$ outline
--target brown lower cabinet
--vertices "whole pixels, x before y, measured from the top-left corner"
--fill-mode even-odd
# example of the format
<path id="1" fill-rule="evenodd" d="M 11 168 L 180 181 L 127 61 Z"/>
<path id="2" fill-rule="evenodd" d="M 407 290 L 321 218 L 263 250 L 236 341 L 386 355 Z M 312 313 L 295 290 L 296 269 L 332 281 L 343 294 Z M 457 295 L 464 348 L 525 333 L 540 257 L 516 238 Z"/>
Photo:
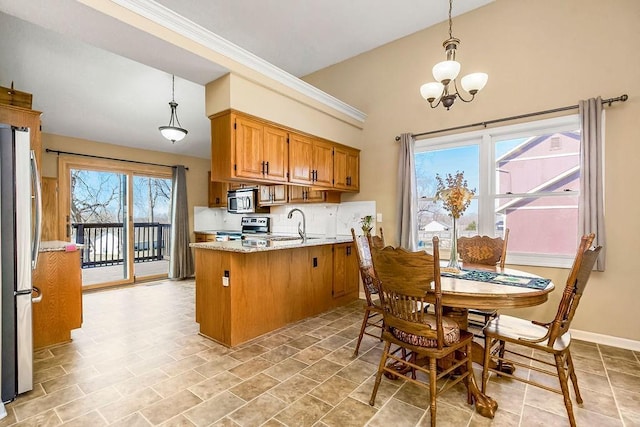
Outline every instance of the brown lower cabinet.
<path id="1" fill-rule="evenodd" d="M 350 260 L 334 264 L 334 247 L 342 244 L 328 244 L 324 245 L 296 247 L 288 249 L 248 252 L 237 252 L 200 248 L 196 248 L 196 320 L 200 325 L 201 334 L 230 347 L 235 346 L 296 321 L 319 314 L 331 308 L 346 304 L 358 298 L 357 265 Z M 334 296 L 334 286 L 346 289 L 342 296 Z M 345 280 L 354 280 L 354 284 L 336 283 Z"/>
<path id="2" fill-rule="evenodd" d="M 71 330 L 82 327 L 82 282 L 80 258 L 81 251 L 77 250 L 72 252 L 60 251 L 40 252 L 37 267 L 33 273 L 32 284 L 42 292 L 42 301 L 33 304 L 33 332 L 34 348 L 39 348 L 71 341 Z"/>

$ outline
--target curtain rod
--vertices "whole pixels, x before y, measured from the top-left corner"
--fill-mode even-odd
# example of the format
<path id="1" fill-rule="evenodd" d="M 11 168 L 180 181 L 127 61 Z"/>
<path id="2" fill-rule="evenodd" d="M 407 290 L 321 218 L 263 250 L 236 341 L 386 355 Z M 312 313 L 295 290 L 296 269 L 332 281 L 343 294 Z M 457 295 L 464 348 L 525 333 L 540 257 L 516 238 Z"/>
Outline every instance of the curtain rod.
<path id="1" fill-rule="evenodd" d="M 479 126 L 486 126 L 491 124 L 524 118 L 570 110 L 579 108 L 579 105 L 575 105 L 567 106 L 553 109 L 524 114 L 486 121 L 449 128 L 413 134 L 412 137 L 416 137 L 429 135 L 439 133 L 456 130 Z M 628 94 L 624 94 L 618 97 L 606 99 L 602 100 L 602 104 L 608 104 L 610 107 L 613 102 L 624 102 L 628 100 Z M 396 136 L 394 141 L 400 141 L 400 136 Z"/>
<path id="2" fill-rule="evenodd" d="M 174 168 L 177 166 L 146 162 L 132 160 L 122 159 L 93 155 L 78 153 L 62 151 L 49 149 L 44 150 L 48 153 L 55 153 L 59 155 L 62 154 L 93 158 L 99 159 L 119 161 L 139 164 L 156 166 Z M 185 166 L 185 170 L 189 170 L 189 168 Z"/>

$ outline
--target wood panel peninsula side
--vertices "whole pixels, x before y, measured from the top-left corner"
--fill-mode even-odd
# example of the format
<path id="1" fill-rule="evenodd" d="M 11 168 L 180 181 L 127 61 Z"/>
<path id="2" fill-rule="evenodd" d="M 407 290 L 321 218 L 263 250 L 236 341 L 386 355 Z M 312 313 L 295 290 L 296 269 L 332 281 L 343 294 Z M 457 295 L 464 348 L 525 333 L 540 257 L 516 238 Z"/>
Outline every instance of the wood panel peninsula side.
<path id="1" fill-rule="evenodd" d="M 200 325 L 200 334 L 229 347 L 233 347 L 289 324 L 353 301 L 358 299 L 358 279 L 354 245 L 350 237 L 334 239 L 314 238 L 306 241 L 296 240 L 263 242 L 263 247 L 244 241 L 229 241 L 194 243 L 190 246 L 195 248 L 196 278 L 196 320 Z"/>

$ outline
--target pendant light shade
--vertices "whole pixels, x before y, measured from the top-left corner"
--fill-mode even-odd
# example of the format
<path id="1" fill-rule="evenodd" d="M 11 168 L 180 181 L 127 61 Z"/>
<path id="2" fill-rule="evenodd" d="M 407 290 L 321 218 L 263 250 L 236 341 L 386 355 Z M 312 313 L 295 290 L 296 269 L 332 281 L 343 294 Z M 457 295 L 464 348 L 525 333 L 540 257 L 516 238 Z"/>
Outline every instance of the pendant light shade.
<path id="1" fill-rule="evenodd" d="M 170 123 L 166 126 L 160 126 L 159 129 L 163 137 L 175 143 L 177 141 L 181 141 L 186 136 L 188 132 L 186 129 L 182 128 L 177 115 L 177 107 L 178 105 L 175 101 L 174 96 L 175 82 L 175 78 L 176 77 L 172 76 L 172 100 L 169 104 L 171 109 Z"/>

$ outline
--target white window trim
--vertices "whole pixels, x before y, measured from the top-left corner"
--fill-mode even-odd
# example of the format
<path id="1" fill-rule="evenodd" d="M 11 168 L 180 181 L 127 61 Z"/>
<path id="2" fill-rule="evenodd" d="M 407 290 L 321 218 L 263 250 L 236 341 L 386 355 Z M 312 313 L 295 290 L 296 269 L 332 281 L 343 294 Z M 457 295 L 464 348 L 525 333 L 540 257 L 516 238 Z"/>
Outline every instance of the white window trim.
<path id="1" fill-rule="evenodd" d="M 474 197 L 478 202 L 478 234 L 493 236 L 494 232 L 495 208 L 495 199 L 502 195 L 495 195 L 489 190 L 495 188 L 496 174 L 491 171 L 491 165 L 495 159 L 495 144 L 503 140 L 525 137 L 538 132 L 550 133 L 568 131 L 580 129 L 580 122 L 579 115 L 574 114 L 560 117 L 463 133 L 416 140 L 415 152 L 448 149 L 471 145 L 479 145 L 479 175 L 478 192 L 481 196 Z M 566 255 L 535 254 L 508 252 L 507 264 L 564 268 L 570 268 L 574 257 Z M 544 194 L 527 194 L 540 197 Z M 570 194 L 566 193 L 558 195 L 566 196 Z M 578 194 L 572 190 L 571 195 Z M 508 195 L 513 197 L 518 195 Z"/>

